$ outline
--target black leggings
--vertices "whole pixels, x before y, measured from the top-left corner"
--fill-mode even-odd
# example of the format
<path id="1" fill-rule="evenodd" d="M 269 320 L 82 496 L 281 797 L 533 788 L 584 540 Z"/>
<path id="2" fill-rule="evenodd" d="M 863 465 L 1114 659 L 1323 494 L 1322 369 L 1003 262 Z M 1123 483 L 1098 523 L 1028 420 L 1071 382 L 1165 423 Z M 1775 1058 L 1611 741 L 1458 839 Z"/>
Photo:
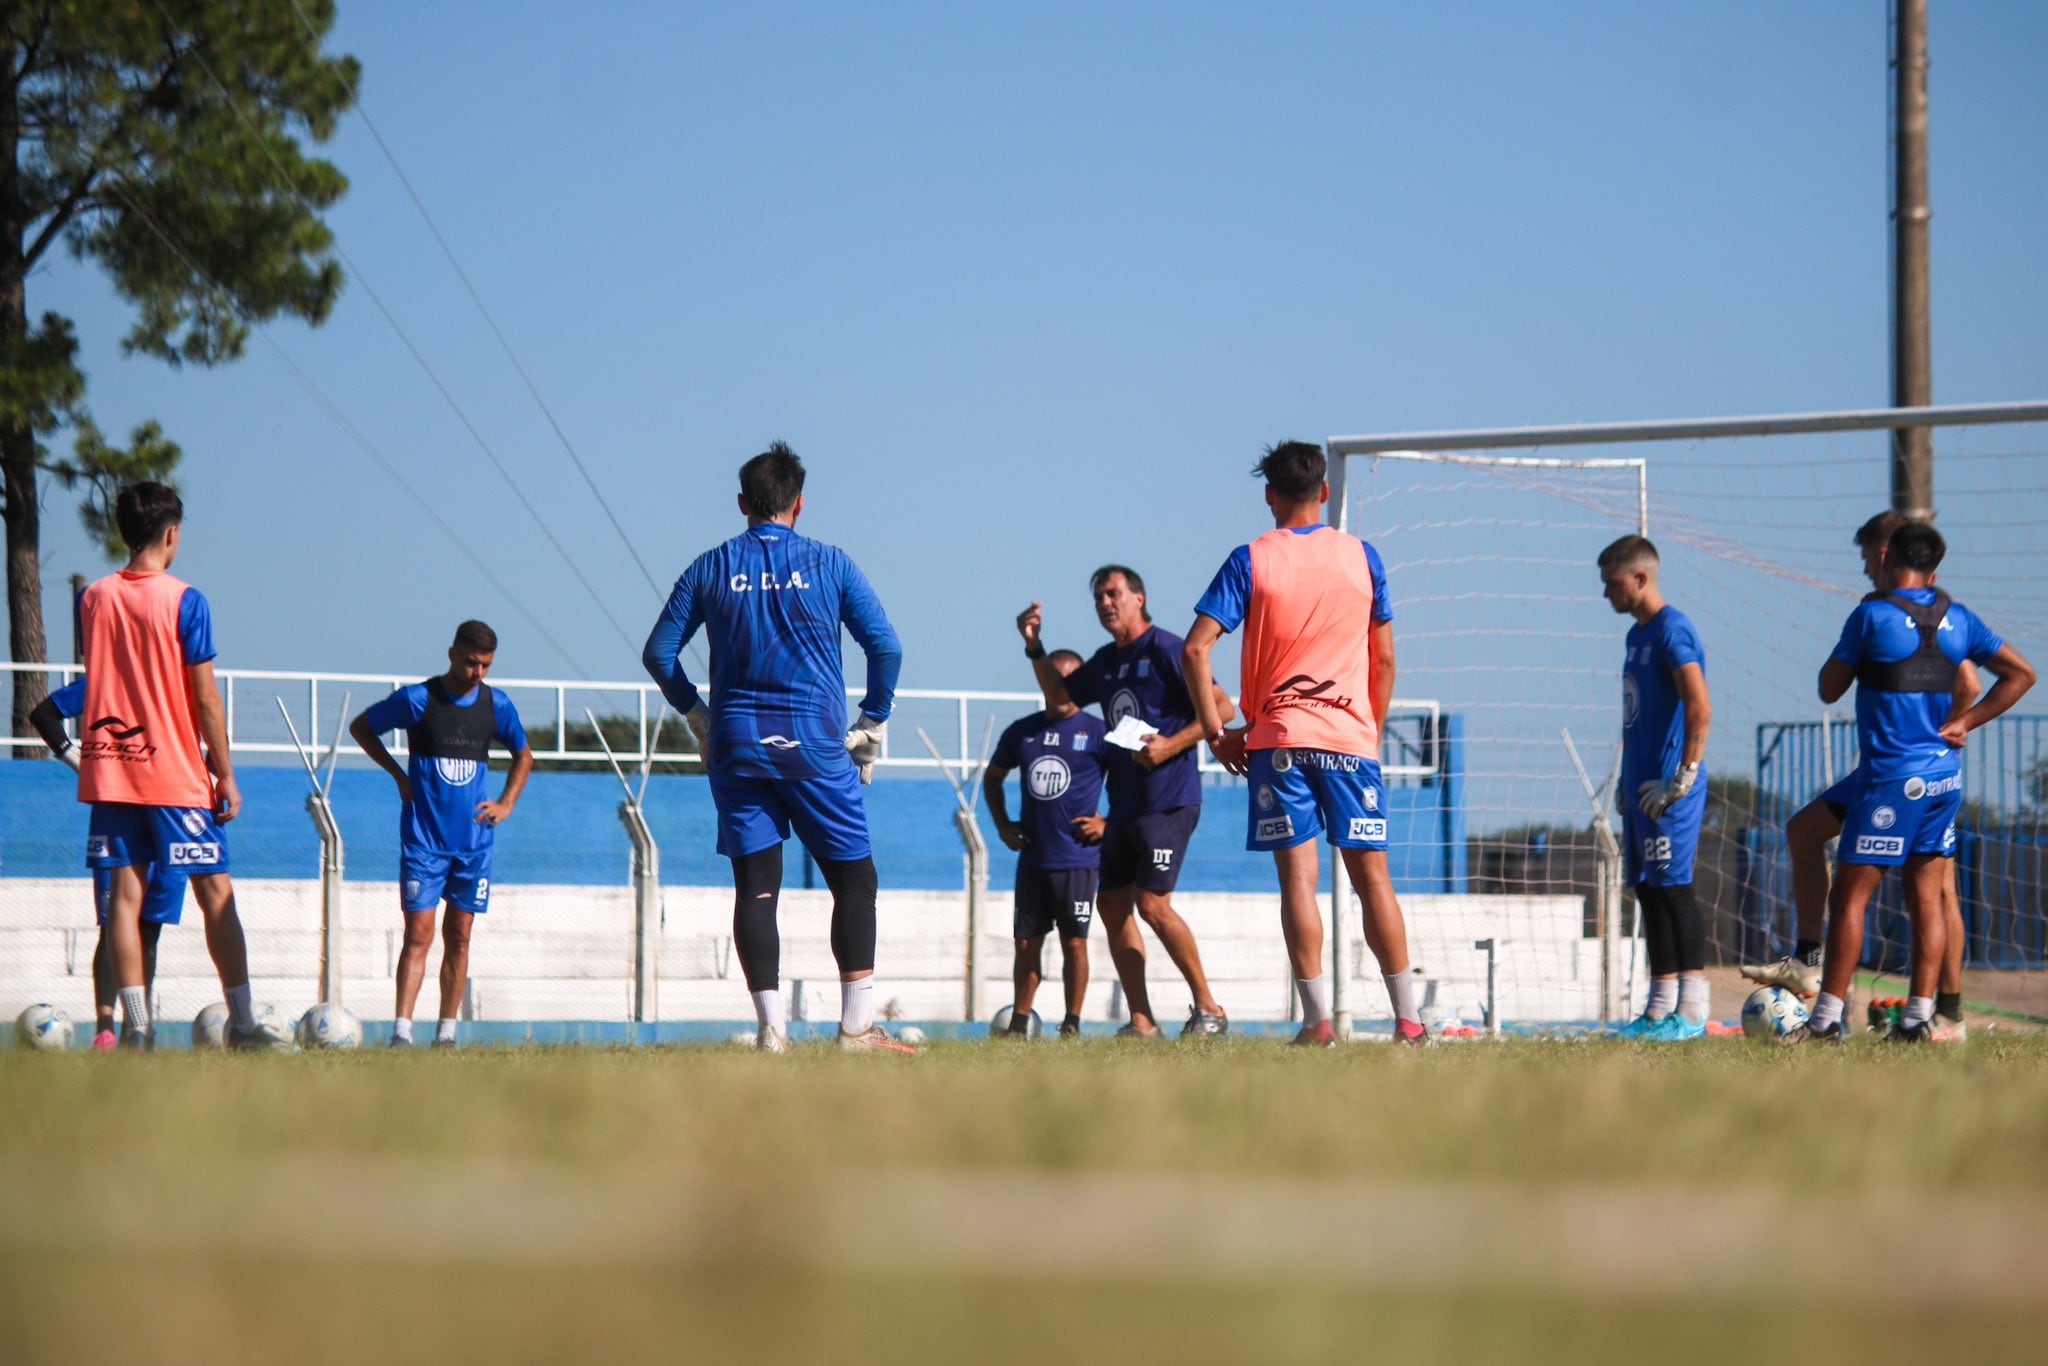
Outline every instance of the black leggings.
<path id="1" fill-rule="evenodd" d="M 769 991 L 779 986 L 779 934 L 777 915 L 783 871 L 782 845 L 777 844 L 751 854 L 731 859 L 735 884 L 734 941 L 750 992 Z M 876 907 L 878 880 L 872 856 L 853 861 L 817 860 L 833 898 L 831 945 L 841 974 L 873 970 L 877 929 Z"/>
<path id="2" fill-rule="evenodd" d="M 1705 944 L 1704 919 L 1691 884 L 1660 887 L 1642 883 L 1635 888 L 1648 955 L 1651 976 L 1701 972 L 1704 968 Z"/>

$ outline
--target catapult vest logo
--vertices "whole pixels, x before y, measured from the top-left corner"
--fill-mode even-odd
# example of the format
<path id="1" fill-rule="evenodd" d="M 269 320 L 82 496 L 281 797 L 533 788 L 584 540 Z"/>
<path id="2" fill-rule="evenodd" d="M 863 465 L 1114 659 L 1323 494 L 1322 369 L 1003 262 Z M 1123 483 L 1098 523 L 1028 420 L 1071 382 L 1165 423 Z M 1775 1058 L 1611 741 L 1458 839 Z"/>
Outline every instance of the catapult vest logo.
<path id="1" fill-rule="evenodd" d="M 141 763 L 150 761 L 157 749 L 145 740 L 146 727 L 140 724 L 130 725 L 120 716 L 106 716 L 92 723 L 79 748 L 89 757 L 117 759 L 124 762 Z"/>
<path id="2" fill-rule="evenodd" d="M 1336 685 L 1334 680 L 1320 680 L 1306 674 L 1297 674 L 1278 684 L 1261 708 L 1269 714 L 1291 707 L 1323 707 L 1348 710 L 1353 700 L 1347 695 L 1326 696 Z"/>
<path id="3" fill-rule="evenodd" d="M 1027 769 L 1027 781 L 1031 796 L 1039 801 L 1053 801 L 1063 796 L 1071 784 L 1071 772 L 1065 761 L 1057 756 L 1046 755 L 1036 759 Z"/>

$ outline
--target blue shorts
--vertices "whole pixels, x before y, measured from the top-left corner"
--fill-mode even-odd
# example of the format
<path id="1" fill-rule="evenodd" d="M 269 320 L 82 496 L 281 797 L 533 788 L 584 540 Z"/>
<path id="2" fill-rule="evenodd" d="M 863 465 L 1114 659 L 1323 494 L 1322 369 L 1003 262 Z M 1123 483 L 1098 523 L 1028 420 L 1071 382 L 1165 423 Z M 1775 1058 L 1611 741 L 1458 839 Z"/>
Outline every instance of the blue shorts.
<path id="1" fill-rule="evenodd" d="M 1317 749 L 1296 747 L 1250 752 L 1247 776 L 1249 788 L 1247 850 L 1272 851 L 1295 847 L 1327 829 L 1329 843 L 1334 847 L 1382 852 L 1387 849 L 1387 822 L 1383 806 L 1384 785 L 1378 760 Z"/>
<path id="2" fill-rule="evenodd" d="M 717 814 L 716 853 L 729 858 L 744 857 L 788 840 L 792 830 L 815 859 L 832 862 L 849 862 L 868 858 L 872 851 L 863 796 L 855 767 L 850 763 L 840 774 L 784 779 L 731 776 L 714 769 L 709 778 Z"/>
<path id="3" fill-rule="evenodd" d="M 180 923 L 189 877 L 187 873 L 165 871 L 160 864 L 148 867 L 141 916 L 142 923 L 173 926 Z M 98 925 L 105 926 L 108 921 L 112 880 L 112 868 L 94 868 L 93 873 L 94 894 Z"/>
<path id="4" fill-rule="evenodd" d="M 1134 885 L 1142 890 L 1161 894 L 1173 892 L 1185 860 L 1185 855 L 1202 811 L 1198 802 L 1123 819 L 1111 811 L 1100 847 L 1100 888 L 1116 891 Z"/>
<path id="5" fill-rule="evenodd" d="M 1953 857 L 1956 845 L 1955 824 L 1962 802 L 1962 774 L 1958 773 L 1867 781 L 1862 784 L 1846 816 L 1836 855 L 1838 863 L 1893 867 L 1902 866 L 1909 857 L 1923 855 Z"/>
<path id="6" fill-rule="evenodd" d="M 1037 939 L 1048 933 L 1057 924 L 1061 939 L 1087 939 L 1090 930 L 1098 886 L 1098 870 L 1094 868 L 1053 869 L 1028 868 L 1020 864 L 1017 870 L 1012 933 L 1016 939 Z"/>
<path id="7" fill-rule="evenodd" d="M 1694 880 L 1695 857 L 1706 805 L 1707 783 L 1704 773 L 1692 791 L 1654 821 L 1644 814 L 1633 794 L 1623 803 L 1623 846 L 1626 867 L 1625 886 L 1645 884 L 1660 887 L 1690 885 Z"/>
<path id="8" fill-rule="evenodd" d="M 480 915 L 488 910 L 492 850 L 489 846 L 464 854 L 448 854 L 402 846 L 400 869 L 401 909 L 408 913 L 431 912 L 444 901 L 458 909 Z"/>
<path id="9" fill-rule="evenodd" d="M 212 811 L 205 808 L 179 808 L 116 803 L 94 803 L 90 809 L 86 865 L 93 870 L 132 866 L 145 869 L 160 865 L 168 878 L 230 873 L 229 851 L 225 836 Z"/>
<path id="10" fill-rule="evenodd" d="M 1825 804 L 1834 814 L 1838 820 L 1845 818 L 1849 809 L 1854 803 L 1860 779 L 1860 769 L 1852 768 L 1849 773 L 1829 787 L 1816 799 Z"/>

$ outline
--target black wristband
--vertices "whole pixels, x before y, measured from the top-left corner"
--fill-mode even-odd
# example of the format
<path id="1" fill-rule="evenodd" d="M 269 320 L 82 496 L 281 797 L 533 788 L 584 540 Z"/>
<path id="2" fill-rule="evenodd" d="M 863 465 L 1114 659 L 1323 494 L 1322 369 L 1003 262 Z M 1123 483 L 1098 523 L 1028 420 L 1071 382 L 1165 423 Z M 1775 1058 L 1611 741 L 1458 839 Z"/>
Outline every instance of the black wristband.
<path id="1" fill-rule="evenodd" d="M 1026 658 L 1035 661 L 1045 657 L 1046 651 L 1041 641 L 1034 640 L 1026 643 L 1024 651 Z"/>

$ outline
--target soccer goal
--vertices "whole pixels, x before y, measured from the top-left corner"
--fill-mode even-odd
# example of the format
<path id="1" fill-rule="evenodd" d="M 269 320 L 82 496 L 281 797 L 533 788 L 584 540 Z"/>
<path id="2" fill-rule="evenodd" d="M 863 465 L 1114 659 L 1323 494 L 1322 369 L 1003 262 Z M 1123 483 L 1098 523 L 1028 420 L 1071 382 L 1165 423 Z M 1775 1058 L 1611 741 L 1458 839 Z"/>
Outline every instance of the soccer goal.
<path id="1" fill-rule="evenodd" d="M 2048 562 L 2038 530 L 2048 519 L 2048 403 L 1612 425 L 1332 437 L 1330 443 L 1333 519 L 1380 549 L 1395 601 L 1399 692 L 1432 697 L 1464 733 L 1464 890 L 1452 896 L 1408 898 L 1412 956 L 1446 1010 L 1468 1020 L 1487 1006 L 1488 942 L 1498 1017 L 1515 1026 L 1617 1019 L 1638 1009 L 1646 991 L 1632 903 L 1620 889 L 1614 785 L 1619 761 L 1622 641 L 1629 624 L 1603 600 L 1595 556 L 1616 537 L 1638 531 L 1659 545 L 1665 593 L 1701 630 L 1713 703 L 1709 808 L 1694 882 L 1709 922 L 1709 962 L 1730 965 L 1786 950 L 1793 923 L 1783 821 L 1856 762 L 1852 698 L 1824 710 L 1815 683 L 1846 616 L 1868 588 L 1852 533 L 1886 505 L 1894 427 L 1934 427 L 1937 522 L 1950 544 L 1939 582 L 2032 657 L 2048 653 L 2041 598 Z M 2042 840 L 2048 829 L 2047 699 L 2030 698 L 1971 741 L 1959 868 L 1972 968 L 2016 970 L 1979 988 L 2024 1006 L 2048 968 Z M 1872 916 L 1865 964 L 1876 973 L 1903 972 L 1909 942 L 1894 880 Z M 1733 1018 L 1740 1000 L 1724 991 L 1713 1003 L 1716 1018 Z"/>

